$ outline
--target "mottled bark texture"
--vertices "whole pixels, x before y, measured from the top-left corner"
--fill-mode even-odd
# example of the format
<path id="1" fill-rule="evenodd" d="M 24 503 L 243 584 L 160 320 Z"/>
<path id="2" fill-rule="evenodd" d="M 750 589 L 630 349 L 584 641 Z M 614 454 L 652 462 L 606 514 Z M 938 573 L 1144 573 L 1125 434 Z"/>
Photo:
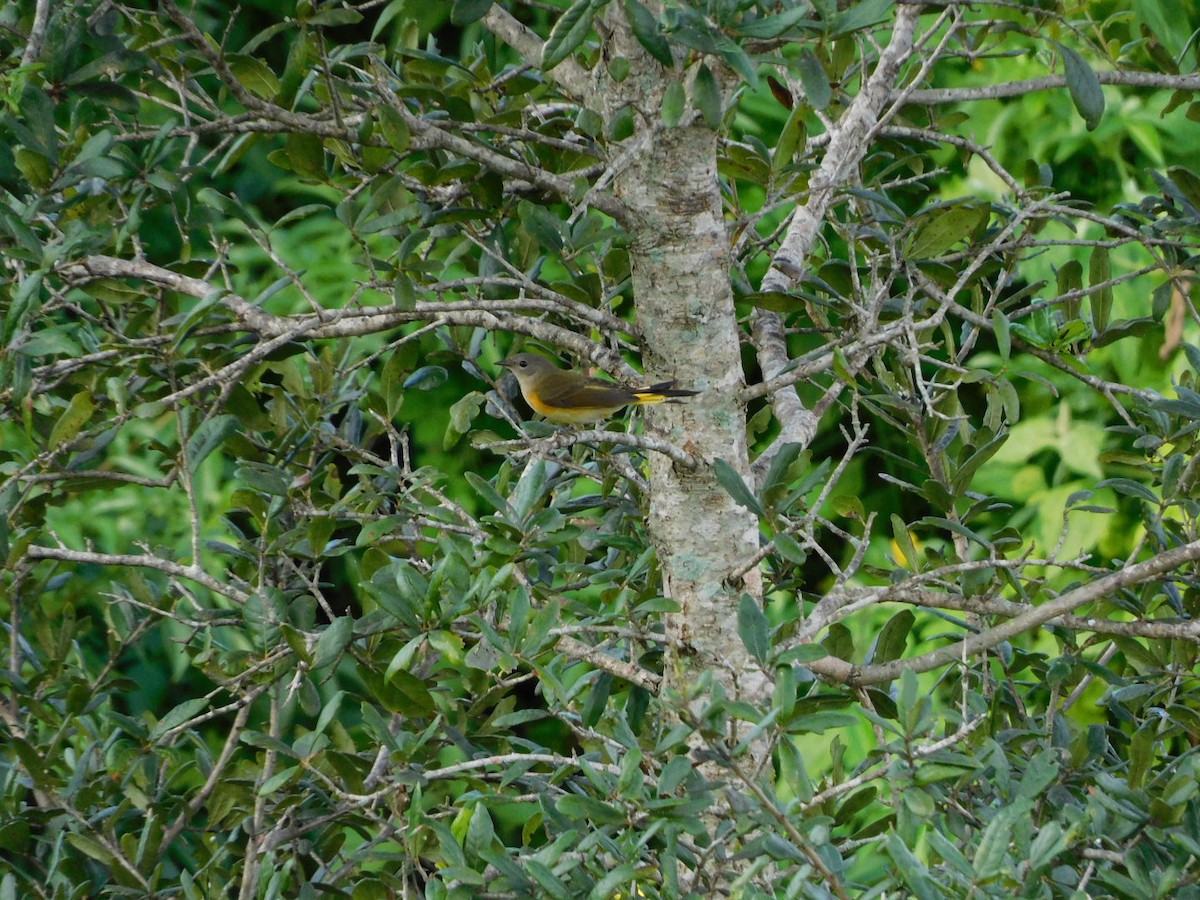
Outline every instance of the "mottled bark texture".
<path id="1" fill-rule="evenodd" d="M 689 113 L 677 127 L 666 127 L 661 120 L 661 95 L 680 72 L 667 73 L 645 53 L 629 33 L 623 16 L 610 16 L 609 47 L 631 61 L 631 75 L 620 82 L 604 82 L 596 95 L 607 116 L 630 104 L 643 124 L 628 141 L 624 157 L 615 164 L 615 194 L 629 212 L 631 267 L 645 367 L 650 378 L 673 377 L 683 386 L 705 391 L 702 402 L 657 407 L 650 413 L 649 424 L 701 462 L 689 470 L 656 453 L 651 459 L 651 502 L 648 526 L 658 551 L 666 590 L 681 608 L 667 618 L 668 653 L 664 689 L 684 693 L 709 672 L 730 696 L 753 703 L 769 696 L 768 680 L 737 634 L 737 606 L 743 591 L 761 600 L 762 586 L 757 570 L 731 578 L 759 549 L 759 529 L 755 514 L 738 505 L 714 477 L 713 461 L 722 457 L 750 482 L 744 405 L 737 396 L 743 382 L 738 328 L 730 281 L 730 249 L 717 174 L 718 135 Z"/>

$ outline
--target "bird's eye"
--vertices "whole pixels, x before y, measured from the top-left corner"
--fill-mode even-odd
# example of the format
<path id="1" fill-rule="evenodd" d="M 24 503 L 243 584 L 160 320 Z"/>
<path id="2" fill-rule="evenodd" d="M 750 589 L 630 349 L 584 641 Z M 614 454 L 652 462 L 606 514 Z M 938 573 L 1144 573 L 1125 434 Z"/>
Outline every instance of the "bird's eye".
<path id="1" fill-rule="evenodd" d="M 519 367 L 523 368 L 527 368 L 528 366 L 528 362 L 523 360 L 518 363 Z"/>

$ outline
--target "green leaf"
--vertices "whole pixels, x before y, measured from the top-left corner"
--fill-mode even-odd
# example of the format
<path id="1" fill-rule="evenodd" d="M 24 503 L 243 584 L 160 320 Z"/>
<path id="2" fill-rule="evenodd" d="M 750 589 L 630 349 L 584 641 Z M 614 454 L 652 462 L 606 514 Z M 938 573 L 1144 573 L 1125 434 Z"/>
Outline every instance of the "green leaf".
<path id="1" fill-rule="evenodd" d="M 274 151 L 267 157 L 274 163 L 303 177 L 321 181 L 326 180 L 325 160 L 322 139 L 316 135 L 304 133 L 288 134 L 283 151 Z"/>
<path id="2" fill-rule="evenodd" d="M 740 296 L 738 300 L 771 312 L 799 312 L 804 310 L 804 301 L 811 298 L 803 298 L 798 294 L 789 293 L 784 290 L 757 290 L 753 293 Z M 786 156 L 781 154 L 779 146 L 775 147 L 775 160 L 780 160 Z M 779 167 L 774 167 L 778 173 Z"/>
<path id="3" fill-rule="evenodd" d="M 625 894 L 630 897 L 637 897 L 642 893 L 636 886 L 637 868 L 631 863 L 624 863 L 612 869 L 596 884 L 588 895 L 588 900 L 608 900 L 620 894 Z M 627 890 L 618 890 L 625 886 Z"/>
<path id="4" fill-rule="evenodd" d="M 825 637 L 821 640 L 821 644 L 830 655 L 845 660 L 850 660 L 854 658 L 855 646 L 853 635 L 847 627 L 841 622 L 835 622 L 828 629 Z"/>
<path id="5" fill-rule="evenodd" d="M 1029 855 L 1029 869 L 1032 876 L 1050 865 L 1059 854 L 1066 850 L 1067 844 L 1066 835 L 1062 827 L 1057 821 L 1052 820 L 1039 826 L 1035 837 L 1030 846 Z"/>
<path id="6" fill-rule="evenodd" d="M 66 410 L 59 418 L 52 429 L 49 440 L 49 446 L 55 448 L 73 441 L 89 420 L 95 410 L 95 405 L 89 391 L 80 391 L 73 396 Z"/>
<path id="7" fill-rule="evenodd" d="M 503 516 L 507 519 L 512 519 L 514 514 L 509 504 L 499 493 L 491 483 L 472 471 L 468 471 L 464 474 L 468 482 L 484 500 Z"/>
<path id="8" fill-rule="evenodd" d="M 443 385 L 448 377 L 448 371 L 442 366 L 424 366 L 412 373 L 402 384 L 405 389 L 414 388 L 427 391 Z"/>
<path id="9" fill-rule="evenodd" d="M 821 644 L 800 644 L 783 651 L 775 658 L 776 665 L 795 663 L 806 665 L 817 660 L 825 658 L 830 655 L 828 648 Z"/>
<path id="10" fill-rule="evenodd" d="M 915 615 L 907 609 L 894 614 L 879 632 L 874 645 L 873 652 L 869 654 L 870 662 L 877 664 L 889 662 L 901 658 L 907 646 L 907 639 L 915 622 Z"/>
<path id="11" fill-rule="evenodd" d="M 973 451 L 969 457 L 961 462 L 953 478 L 951 489 L 955 498 L 962 497 L 970 487 L 971 482 L 975 474 L 983 464 L 997 453 L 1008 439 L 1009 434 L 1002 432 Z M 987 435 L 985 430 L 982 434 Z"/>
<path id="12" fill-rule="evenodd" d="M 982 204 L 965 203 L 939 208 L 919 215 L 917 229 L 908 242 L 905 255 L 915 259 L 930 259 L 941 255 L 965 239 L 969 241 L 972 234 L 990 215 L 988 207 Z"/>
<path id="13" fill-rule="evenodd" d="M 149 734 L 149 740 L 154 743 L 163 738 L 167 733 L 188 721 L 209 707 L 210 701 L 206 698 L 200 697 L 188 700 L 176 706 L 160 719 Z"/>
<path id="14" fill-rule="evenodd" d="M 718 481 L 738 504 L 754 512 L 762 518 L 766 513 L 758 499 L 746 484 L 739 473 L 725 459 L 717 458 L 714 463 L 714 473 Z"/>
<path id="15" fill-rule="evenodd" d="M 332 621 L 320 635 L 313 652 L 312 669 L 320 669 L 336 661 L 352 638 L 353 634 L 354 618 L 349 616 L 339 616 Z"/>
<path id="16" fill-rule="evenodd" d="M 1179 483 L 1180 477 L 1189 458 L 1181 453 L 1174 453 L 1167 458 L 1162 468 L 1162 492 L 1165 497 L 1169 498 L 1173 496 Z"/>
<path id="17" fill-rule="evenodd" d="M 675 127 L 680 123 L 686 104 L 686 94 L 683 84 L 674 80 L 665 90 L 661 108 L 661 117 L 664 124 L 669 128 Z"/>
<path id="18" fill-rule="evenodd" d="M 1035 801 L 1042 796 L 1049 787 L 1059 777 L 1060 767 L 1057 757 L 1058 751 L 1050 748 L 1042 748 L 1029 759 L 1022 777 L 1018 792 L 1018 797 L 1031 801 Z"/>
<path id="19" fill-rule="evenodd" d="M 774 537 L 775 546 L 781 557 L 795 565 L 804 565 L 808 555 L 799 542 L 786 532 L 781 532 Z"/>
<path id="20" fill-rule="evenodd" d="M 1105 102 L 1101 84 L 1095 73 L 1078 53 L 1069 47 L 1054 42 L 1062 54 L 1068 90 L 1076 108 L 1084 120 L 1086 128 L 1090 131 L 1096 128 L 1104 112 Z"/>
<path id="21" fill-rule="evenodd" d="M 235 470 L 235 478 L 251 488 L 269 496 L 286 496 L 289 490 L 290 482 L 285 472 L 275 467 L 262 464 L 248 462 Z"/>
<path id="22" fill-rule="evenodd" d="M 471 391 L 453 404 L 450 409 L 450 421 L 443 439 L 443 449 L 449 450 L 457 443 L 461 436 L 469 431 L 475 418 L 486 401 L 486 397 L 480 391 Z"/>
<path id="23" fill-rule="evenodd" d="M 1186 7 L 1180 5 L 1177 0 L 1134 0 L 1133 8 L 1139 20 L 1158 40 L 1177 63 L 1182 60 L 1182 56 L 1191 40 L 1188 36 L 1189 29 L 1181 26 L 1181 14 Z"/>
<path id="24" fill-rule="evenodd" d="M 66 835 L 67 841 L 76 849 L 87 856 L 109 866 L 115 865 L 115 860 L 113 854 L 99 842 L 92 838 L 82 834 L 71 832 Z"/>
<path id="25" fill-rule="evenodd" d="M 834 17 L 829 33 L 831 37 L 836 37 L 866 28 L 877 24 L 885 20 L 890 9 L 894 4 L 896 0 L 862 0 L 851 5 L 846 11 Z"/>
<path id="26" fill-rule="evenodd" d="M 797 61 L 800 79 L 805 91 L 807 101 L 814 109 L 824 110 L 832 98 L 832 89 L 824 68 L 811 49 L 805 48 Z"/>
<path id="27" fill-rule="evenodd" d="M 720 128 L 722 121 L 722 100 L 721 93 L 714 76 L 706 64 L 701 63 L 696 74 L 693 87 L 693 104 L 708 127 L 714 131 Z"/>
<path id="28" fill-rule="evenodd" d="M 913 571 L 918 570 L 920 558 L 915 548 L 907 525 L 899 515 L 893 513 L 890 517 L 894 541 L 905 559 L 901 561 L 897 560 L 906 568 Z"/>
<path id="29" fill-rule="evenodd" d="M 609 699 L 613 683 L 613 676 L 609 673 L 599 673 L 589 695 L 581 715 L 582 724 L 587 728 L 593 728 L 600 720 Z"/>
<path id="30" fill-rule="evenodd" d="M 363 20 L 363 15 L 355 9 L 335 8 L 318 11 L 305 20 L 307 24 L 328 27 L 337 27 L 357 24 Z"/>
<path id="31" fill-rule="evenodd" d="M 586 796 L 569 794 L 561 797 L 555 803 L 556 810 L 572 822 L 581 823 L 587 822 L 597 825 L 625 825 L 627 818 L 623 808 Z"/>
<path id="32" fill-rule="evenodd" d="M 480 853 L 490 848 L 495 840 L 495 829 L 489 812 L 484 803 L 476 803 L 471 817 L 464 843 L 464 849 L 473 856 L 478 857 Z"/>
<path id="33" fill-rule="evenodd" d="M 380 130 L 384 138 L 392 149 L 401 154 L 407 152 L 411 141 L 411 131 L 404 117 L 397 111 L 390 106 L 384 105 L 379 109 Z"/>
<path id="34" fill-rule="evenodd" d="M 1143 500 L 1157 506 L 1161 501 L 1150 488 L 1136 481 L 1126 478 L 1111 478 L 1100 481 L 1095 485 L 1096 489 L 1109 487 L 1122 494 Z"/>
<path id="35" fill-rule="evenodd" d="M 52 182 L 54 171 L 53 166 L 45 155 L 27 147 L 17 147 L 14 153 L 14 163 L 23 176 L 32 186 L 40 190 L 48 188 Z"/>
<path id="36" fill-rule="evenodd" d="M 3 317 L 3 338 L 6 342 L 11 340 L 19 331 L 21 326 L 30 315 L 41 295 L 40 289 L 43 281 L 43 272 L 36 272 L 23 278 L 12 295 L 11 304 Z"/>
<path id="37" fill-rule="evenodd" d="M 271 100 L 278 94 L 281 88 L 280 81 L 268 65 L 255 57 L 241 54 L 228 54 L 225 59 L 236 78 L 252 93 L 262 99 Z"/>
<path id="38" fill-rule="evenodd" d="M 796 442 L 787 442 L 777 448 L 762 482 L 762 492 L 765 499 L 776 490 L 788 487 L 788 479 L 791 475 L 792 468 L 799 458 L 804 448 L 803 444 Z"/>
<path id="39" fill-rule="evenodd" d="M 1078 292 L 1082 286 L 1082 263 L 1076 259 L 1072 259 L 1063 264 L 1057 273 L 1057 292 L 1059 296 Z M 1068 321 L 1078 318 L 1082 302 L 1078 296 L 1064 302 L 1064 310 Z"/>
<path id="40" fill-rule="evenodd" d="M 526 874 L 532 878 L 542 890 L 545 896 L 551 900 L 569 900 L 573 896 L 564 883 L 556 876 L 551 868 L 534 858 L 528 857 L 523 860 L 521 864 Z"/>
<path id="41" fill-rule="evenodd" d="M 412 715 L 425 715 L 434 711 L 435 705 L 433 698 L 425 684 L 421 679 L 406 671 L 401 670 L 393 673 L 389 679 L 390 686 L 395 689 L 398 708 Z"/>
<path id="42" fill-rule="evenodd" d="M 619 109 L 611 118 L 607 124 L 606 130 L 610 139 L 615 142 L 623 141 L 632 135 L 636 127 L 636 122 L 632 107 L 627 105 Z"/>
<path id="43" fill-rule="evenodd" d="M 281 789 L 297 777 L 301 770 L 299 766 L 292 766 L 275 773 L 258 788 L 257 795 L 261 797 L 269 797 Z"/>
<path id="44" fill-rule="evenodd" d="M 562 230 L 563 224 L 561 220 L 544 207 L 523 199 L 517 206 L 518 218 L 521 228 L 548 251 L 555 254 L 560 253 L 564 245 Z"/>
<path id="45" fill-rule="evenodd" d="M 740 23 L 736 27 L 737 33 L 745 37 L 757 39 L 774 39 L 796 26 L 801 26 L 801 30 L 814 31 L 819 29 L 819 23 L 805 17 L 811 10 L 807 3 L 797 3 L 794 7 L 776 15 L 765 16 Z"/>
<path id="46" fill-rule="evenodd" d="M 1018 817 L 1028 815 L 1028 801 L 1022 800 L 1012 805 L 1001 808 L 986 828 L 980 840 L 974 856 L 975 876 L 978 881 L 984 881 L 1010 869 L 1009 848 L 1013 827 Z"/>
<path id="47" fill-rule="evenodd" d="M 1009 362 L 1011 353 L 1011 333 L 1009 319 L 1000 309 L 994 309 L 992 315 L 993 329 L 1000 355 L 1005 364 Z"/>
<path id="48" fill-rule="evenodd" d="M 769 623 L 762 608 L 761 602 L 748 593 L 743 593 L 739 602 L 737 621 L 738 632 L 746 648 L 758 662 L 763 663 L 767 661 L 770 652 Z"/>
<path id="49" fill-rule="evenodd" d="M 1200 177 L 1188 169 L 1182 166 L 1172 166 L 1167 169 L 1167 173 L 1182 198 L 1196 210 L 1200 210 Z"/>
<path id="50" fill-rule="evenodd" d="M 542 61 L 542 68 L 548 71 L 561 62 L 583 43 L 590 29 L 595 10 L 594 0 L 576 0 L 560 17 L 553 27 L 543 48 Z"/>
<path id="51" fill-rule="evenodd" d="M 727 65 L 743 77 L 752 90 L 756 90 L 759 85 L 757 67 L 747 52 L 739 45 L 729 40 L 723 40 L 720 45 L 718 53 Z"/>
<path id="52" fill-rule="evenodd" d="M 991 543 L 981 535 L 957 522 L 946 518 L 934 516 L 924 516 L 916 524 L 945 529 L 959 534 L 975 542 L 985 549 L 992 549 Z"/>
<path id="53" fill-rule="evenodd" d="M 668 39 L 661 32 L 658 20 L 639 0 L 623 0 L 626 17 L 630 24 L 631 30 L 638 41 L 651 56 L 664 66 L 670 68 L 675 66 Z"/>
<path id="54" fill-rule="evenodd" d="M 346 691 L 338 690 L 334 694 L 325 704 L 321 710 L 314 731 L 317 734 L 322 734 L 337 717 L 343 701 L 346 696 Z"/>
<path id="55" fill-rule="evenodd" d="M 451 24 L 460 27 L 469 25 L 482 18 L 488 11 L 493 4 L 493 0 L 454 0 L 450 15 Z"/>
<path id="56" fill-rule="evenodd" d="M 209 455 L 229 437 L 238 431 L 241 423 L 237 417 L 232 415 L 220 415 L 204 421 L 188 441 L 187 456 L 189 471 L 194 475 L 205 458 Z"/>
<path id="57" fill-rule="evenodd" d="M 943 896 L 934 886 L 927 869 L 905 844 L 903 839 L 896 831 L 892 831 L 888 836 L 883 846 L 895 865 L 901 880 L 919 900 L 934 900 Z"/>
<path id="58" fill-rule="evenodd" d="M 1108 329 L 1113 300 L 1113 291 L 1112 284 L 1096 290 L 1096 286 L 1111 280 L 1111 265 L 1108 247 L 1095 247 L 1092 253 L 1089 264 L 1089 287 L 1093 289 L 1089 295 L 1089 302 L 1092 314 L 1092 323 L 1097 334 L 1101 334 Z"/>
<path id="59" fill-rule="evenodd" d="M 780 133 L 772 160 L 772 173 L 777 174 L 791 164 L 797 150 L 802 149 L 807 139 L 807 129 L 806 118 L 810 111 L 805 104 L 797 104 L 790 113 Z M 774 291 L 752 295 L 751 300 L 756 306 L 780 312 L 789 312 L 803 307 L 800 298 L 792 294 Z M 781 303 L 776 304 L 772 295 L 780 295 Z"/>

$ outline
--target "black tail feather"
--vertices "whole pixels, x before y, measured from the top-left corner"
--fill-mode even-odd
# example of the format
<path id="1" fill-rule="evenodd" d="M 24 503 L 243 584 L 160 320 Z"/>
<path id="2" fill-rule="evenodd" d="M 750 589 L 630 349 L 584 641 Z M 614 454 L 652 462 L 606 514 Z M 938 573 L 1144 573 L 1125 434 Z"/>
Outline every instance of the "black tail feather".
<path id="1" fill-rule="evenodd" d="M 685 397 L 697 395 L 699 391 L 675 388 L 676 381 L 672 380 L 655 384 L 644 388 L 638 389 L 637 393 L 656 394 L 669 398 L 678 397 Z"/>

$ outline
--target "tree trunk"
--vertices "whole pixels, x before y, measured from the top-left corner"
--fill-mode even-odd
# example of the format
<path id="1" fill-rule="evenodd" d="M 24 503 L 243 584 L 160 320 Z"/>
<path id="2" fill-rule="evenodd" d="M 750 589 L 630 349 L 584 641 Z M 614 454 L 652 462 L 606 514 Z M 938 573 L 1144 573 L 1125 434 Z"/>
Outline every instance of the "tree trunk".
<path id="1" fill-rule="evenodd" d="M 717 133 L 686 116 L 678 127 L 663 126 L 660 101 L 670 80 L 684 77 L 679 71 L 668 72 L 648 57 L 628 32 L 623 17 L 611 16 L 610 47 L 632 62 L 629 78 L 606 84 L 600 104 L 610 116 L 626 104 L 634 105 L 641 130 L 625 142 L 626 159 L 616 163 L 615 193 L 630 212 L 634 237 L 630 250 L 633 285 L 643 340 L 643 362 L 650 378 L 675 377 L 682 386 L 705 392 L 693 402 L 654 408 L 649 426 L 701 460 L 699 468 L 684 469 L 658 453 L 651 456 L 651 501 L 648 528 L 658 551 L 666 592 L 681 608 L 667 619 L 668 652 L 664 686 L 684 693 L 710 672 L 728 696 L 752 702 L 769 694 L 765 673 L 747 651 L 737 631 L 738 602 L 744 591 L 761 601 L 762 587 L 757 569 L 731 579 L 759 549 L 759 528 L 755 514 L 738 505 L 714 477 L 713 460 L 723 458 L 750 482 L 744 407 L 736 398 L 743 383 L 738 330 L 729 276 L 729 247 L 717 174 Z"/>

